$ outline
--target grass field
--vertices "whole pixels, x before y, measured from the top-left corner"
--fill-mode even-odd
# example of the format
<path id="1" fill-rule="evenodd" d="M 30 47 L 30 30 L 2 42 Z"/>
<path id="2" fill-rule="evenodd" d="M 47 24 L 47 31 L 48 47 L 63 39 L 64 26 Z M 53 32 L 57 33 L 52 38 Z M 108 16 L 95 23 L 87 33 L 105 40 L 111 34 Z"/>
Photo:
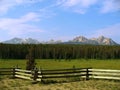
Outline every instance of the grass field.
<path id="1" fill-rule="evenodd" d="M 7 77 L 3 78 L 0 78 L 0 90 L 120 90 L 120 81 L 104 80 L 95 80 L 81 81 L 65 83 L 57 83 L 41 84 L 43 83 L 32 84 L 32 81 L 19 79 L 11 79 Z M 74 65 L 77 68 L 84 68 L 88 67 L 104 69 L 116 69 L 120 70 L 120 60 L 82 60 L 84 59 L 79 60 L 65 61 L 66 60 L 57 61 L 48 59 L 44 60 L 42 59 L 38 59 L 40 60 L 36 60 L 37 65 L 38 69 L 40 67 L 44 69 L 53 69 L 68 68 L 72 68 Z M 7 68 L 12 67 L 17 65 L 25 70 L 26 60 L 2 60 L 1 58 L 0 63 L 0 68 Z"/>
<path id="2" fill-rule="evenodd" d="M 118 81 L 102 80 L 97 80 L 81 81 L 76 82 L 62 83 L 56 83 L 52 84 L 54 83 L 48 84 L 40 84 L 42 83 L 33 84 L 29 81 L 28 80 L 16 79 L 11 79 L 5 78 L 7 79 L 0 80 L 0 90 L 120 90 L 120 82 Z"/>
<path id="3" fill-rule="evenodd" d="M 76 60 L 66 61 L 64 60 L 58 61 L 53 60 L 49 59 L 44 59 L 46 60 L 41 59 L 37 60 L 39 59 L 36 60 L 37 66 L 39 68 L 41 67 L 43 69 L 53 69 L 68 68 L 72 68 L 74 66 L 77 68 L 83 68 L 90 67 L 94 68 L 107 69 L 116 69 L 120 70 L 120 60 L 86 60 L 82 59 L 78 60 L 74 59 Z M 4 60 L 0 59 L 0 68 L 4 68 L 16 66 L 17 65 L 22 68 L 25 69 L 26 64 L 26 60 L 16 60 L 10 59 L 12 60 L 8 59 L 10 60 Z"/>

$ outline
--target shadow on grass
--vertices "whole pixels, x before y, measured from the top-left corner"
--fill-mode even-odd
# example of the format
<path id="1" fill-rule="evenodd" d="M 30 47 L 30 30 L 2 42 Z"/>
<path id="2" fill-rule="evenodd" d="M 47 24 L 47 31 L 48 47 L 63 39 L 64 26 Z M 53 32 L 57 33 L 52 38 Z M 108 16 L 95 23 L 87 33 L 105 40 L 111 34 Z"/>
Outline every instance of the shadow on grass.
<path id="1" fill-rule="evenodd" d="M 73 77 L 75 78 L 70 78 L 57 80 L 49 79 L 51 80 L 45 79 L 47 80 L 43 79 L 41 82 L 41 84 L 50 84 L 63 83 L 76 82 L 84 81 L 87 80 L 82 78 L 81 80 L 79 77 Z"/>

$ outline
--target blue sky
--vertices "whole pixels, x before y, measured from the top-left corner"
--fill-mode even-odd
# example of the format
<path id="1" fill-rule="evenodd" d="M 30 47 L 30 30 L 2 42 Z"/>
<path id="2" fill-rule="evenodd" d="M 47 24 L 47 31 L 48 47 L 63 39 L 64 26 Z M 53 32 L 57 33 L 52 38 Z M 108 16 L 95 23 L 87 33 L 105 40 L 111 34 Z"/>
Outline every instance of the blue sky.
<path id="1" fill-rule="evenodd" d="M 10 39 L 15 37 L 22 38 L 32 38 L 37 39 L 40 41 L 47 41 L 51 39 L 64 41 L 72 39 L 77 36 L 84 36 L 88 38 L 98 37 L 102 35 L 106 37 L 110 37 L 111 38 L 115 41 L 119 43 L 120 43 L 120 0 L 0 0 L 0 41 L 2 41 Z"/>

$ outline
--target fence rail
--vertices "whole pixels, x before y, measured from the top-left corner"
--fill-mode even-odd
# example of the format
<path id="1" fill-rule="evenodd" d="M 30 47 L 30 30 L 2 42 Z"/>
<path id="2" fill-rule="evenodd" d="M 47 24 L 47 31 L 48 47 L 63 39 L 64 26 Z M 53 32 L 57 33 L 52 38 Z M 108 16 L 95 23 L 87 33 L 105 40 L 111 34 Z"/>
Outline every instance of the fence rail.
<path id="1" fill-rule="evenodd" d="M 104 69 L 91 69 L 89 70 L 93 72 L 90 72 L 91 76 L 89 77 L 96 79 L 109 79 L 116 80 L 120 80 L 120 70 L 116 70 Z"/>
<path id="2" fill-rule="evenodd" d="M 100 69 L 84 68 L 79 68 L 63 69 L 47 70 L 42 70 L 44 69 L 40 70 L 36 69 L 32 70 L 23 70 L 19 68 L 0 68 L 0 75 L 11 75 L 16 78 L 20 78 L 29 80 L 40 81 L 44 79 L 55 78 L 63 78 L 76 77 L 83 78 L 87 80 L 92 79 L 107 79 L 120 80 L 120 70 L 116 70 L 104 69 Z"/>
<path id="3" fill-rule="evenodd" d="M 82 68 L 78 69 L 79 68 L 75 69 L 76 68 L 72 69 L 64 69 L 50 70 L 40 70 L 36 69 L 32 71 L 17 69 L 15 69 L 15 77 L 26 79 L 40 81 L 44 79 L 53 78 L 62 78 L 75 77 L 79 77 L 84 76 L 84 79 L 85 77 L 87 81 L 88 80 L 90 75 L 89 72 L 88 68 L 80 69 Z"/>
<path id="4" fill-rule="evenodd" d="M 14 68 L 0 68 L 0 75 L 13 75 L 13 72 Z"/>
<path id="5" fill-rule="evenodd" d="M 90 68 L 75 68 L 71 69 L 65 69 L 51 70 L 42 70 L 41 73 L 43 79 L 50 78 L 62 78 L 75 77 L 80 77 L 83 78 L 80 76 L 86 76 L 84 77 L 88 80 L 90 75 L 89 72 L 91 71 L 87 70 Z"/>

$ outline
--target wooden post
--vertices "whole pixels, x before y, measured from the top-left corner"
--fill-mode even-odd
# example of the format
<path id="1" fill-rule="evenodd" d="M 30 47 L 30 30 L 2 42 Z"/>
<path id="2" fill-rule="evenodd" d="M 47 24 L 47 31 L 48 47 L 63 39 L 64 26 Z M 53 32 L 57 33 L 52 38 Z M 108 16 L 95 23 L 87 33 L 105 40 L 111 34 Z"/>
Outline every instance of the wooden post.
<path id="1" fill-rule="evenodd" d="M 87 67 L 86 72 L 86 80 L 89 80 L 89 69 Z"/>
<path id="2" fill-rule="evenodd" d="M 13 67 L 13 78 L 15 78 L 15 67 Z"/>
<path id="3" fill-rule="evenodd" d="M 36 67 L 34 70 L 34 75 L 33 79 L 35 82 L 38 77 L 38 69 Z"/>
<path id="4" fill-rule="evenodd" d="M 41 80 L 40 80 L 42 83 L 42 69 L 43 68 L 39 67 L 39 73 L 40 71 L 39 75 L 41 76 Z"/>

